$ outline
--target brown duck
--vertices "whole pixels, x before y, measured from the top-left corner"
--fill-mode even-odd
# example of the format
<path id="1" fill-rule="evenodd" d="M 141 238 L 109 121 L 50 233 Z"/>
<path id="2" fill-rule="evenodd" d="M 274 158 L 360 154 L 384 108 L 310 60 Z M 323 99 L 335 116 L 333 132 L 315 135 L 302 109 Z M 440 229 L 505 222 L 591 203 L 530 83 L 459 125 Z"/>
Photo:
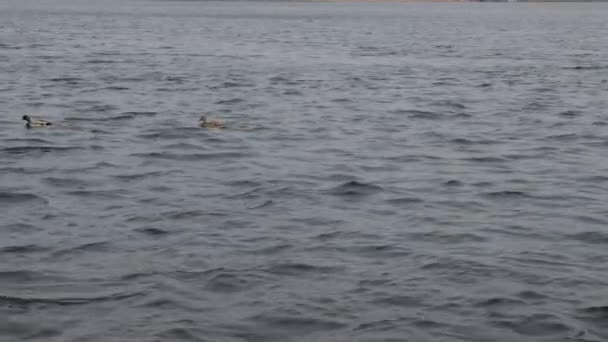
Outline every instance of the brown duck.
<path id="1" fill-rule="evenodd" d="M 221 121 L 216 119 L 209 119 L 204 115 L 200 118 L 199 122 L 199 126 L 203 128 L 226 128 L 225 124 Z"/>

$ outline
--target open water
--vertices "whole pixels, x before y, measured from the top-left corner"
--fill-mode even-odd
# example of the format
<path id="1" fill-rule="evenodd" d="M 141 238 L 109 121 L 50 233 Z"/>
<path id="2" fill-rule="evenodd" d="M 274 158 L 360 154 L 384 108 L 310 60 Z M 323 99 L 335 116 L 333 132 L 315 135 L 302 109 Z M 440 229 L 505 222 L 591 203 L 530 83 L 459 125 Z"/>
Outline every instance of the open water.
<path id="1" fill-rule="evenodd" d="M 0 341 L 345 341 L 562 341 L 608 341 L 608 4 L 439 4 L 150 1 L 5 0 L 0 3 Z M 203 113 L 226 120 L 227 130 L 207 130 L 196 127 Z M 55 123 L 48 129 L 25 129 L 21 116 L 26 113 Z"/>

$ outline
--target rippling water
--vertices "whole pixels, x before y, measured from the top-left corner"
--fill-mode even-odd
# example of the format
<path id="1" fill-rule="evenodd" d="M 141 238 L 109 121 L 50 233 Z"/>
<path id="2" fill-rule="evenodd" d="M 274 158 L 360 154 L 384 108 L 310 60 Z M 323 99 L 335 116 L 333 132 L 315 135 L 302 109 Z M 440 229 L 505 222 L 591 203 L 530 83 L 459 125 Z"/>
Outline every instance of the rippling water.
<path id="1" fill-rule="evenodd" d="M 44 2 L 11 0 L 0 3 L 0 341 L 83 341 L 605 341 L 608 337 L 608 35 L 608 4 L 373 4 L 123 1 L 90 2 L 62 0 Z M 203 130 L 196 125 L 203 112 L 226 120 L 228 130 Z M 55 122 L 50 129 L 25 129 L 20 118 L 26 112 Z"/>

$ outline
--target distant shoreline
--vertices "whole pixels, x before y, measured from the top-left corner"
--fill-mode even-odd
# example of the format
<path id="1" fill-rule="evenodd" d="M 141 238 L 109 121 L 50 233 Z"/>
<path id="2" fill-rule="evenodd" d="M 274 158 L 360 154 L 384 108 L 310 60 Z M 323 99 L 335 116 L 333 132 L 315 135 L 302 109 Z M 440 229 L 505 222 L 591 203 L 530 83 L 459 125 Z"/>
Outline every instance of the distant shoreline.
<path id="1" fill-rule="evenodd" d="M 295 2 L 343 2 L 366 3 L 426 3 L 430 2 L 437 3 L 448 3 L 471 2 L 485 2 L 478 0 L 295 0 Z M 498 2 L 497 0 L 492 2 Z M 507 2 L 505 1 L 499 1 L 502 2 Z"/>
<path id="2" fill-rule="evenodd" d="M 330 3 L 337 2 L 368 3 L 483 3 L 553 3 L 595 3 L 608 2 L 608 0 L 293 0 L 291 1 L 287 0 L 287 2 L 326 2 Z"/>
<path id="3" fill-rule="evenodd" d="M 295 0 L 292 2 L 347 2 L 370 3 L 392 3 L 390 2 L 399 3 L 425 3 L 430 2 L 439 3 L 443 2 L 447 3 L 466 2 L 484 2 L 479 0 Z M 506 2 L 505 0 L 500 2 Z"/>
<path id="4" fill-rule="evenodd" d="M 371 3 L 394 2 L 413 3 L 434 2 L 438 3 L 443 2 L 448 2 L 452 3 L 457 2 L 485 2 L 478 0 L 295 0 L 295 2 L 360 2 Z M 505 1 L 499 1 L 502 2 L 507 2 Z"/>

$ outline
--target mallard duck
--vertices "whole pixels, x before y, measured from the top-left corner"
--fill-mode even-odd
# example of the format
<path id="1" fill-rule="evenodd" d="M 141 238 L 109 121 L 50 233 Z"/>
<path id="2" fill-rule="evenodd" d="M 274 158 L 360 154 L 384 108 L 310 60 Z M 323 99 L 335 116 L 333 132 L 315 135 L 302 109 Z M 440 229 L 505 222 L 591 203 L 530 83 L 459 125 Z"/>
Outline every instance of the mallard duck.
<path id="1" fill-rule="evenodd" d="M 222 121 L 214 119 L 208 120 L 206 116 L 204 115 L 200 118 L 199 125 L 200 127 L 205 128 L 226 128 L 225 124 Z"/>
<path id="2" fill-rule="evenodd" d="M 52 123 L 48 121 L 44 120 L 32 120 L 29 115 L 25 115 L 21 118 L 26 121 L 26 127 L 29 128 L 44 127 L 53 125 L 52 124 Z"/>

